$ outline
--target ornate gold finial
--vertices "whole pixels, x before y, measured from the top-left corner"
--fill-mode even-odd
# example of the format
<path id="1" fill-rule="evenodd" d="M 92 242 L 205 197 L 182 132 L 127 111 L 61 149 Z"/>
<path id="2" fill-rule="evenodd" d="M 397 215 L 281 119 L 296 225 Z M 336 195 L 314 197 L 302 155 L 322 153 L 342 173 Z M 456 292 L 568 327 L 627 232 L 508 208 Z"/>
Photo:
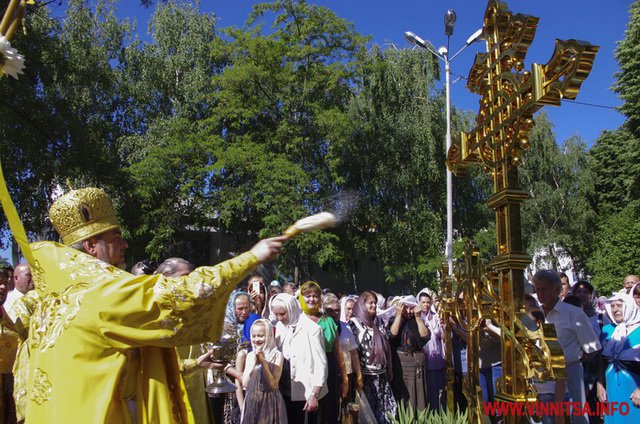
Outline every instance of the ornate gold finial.
<path id="1" fill-rule="evenodd" d="M 62 238 L 64 244 L 72 245 L 112 229 L 119 229 L 120 226 L 115 215 L 111 199 L 102 189 L 94 188 L 85 188 L 72 191 L 59 198 L 51 207 L 49 211 L 49 216 L 53 225 Z"/>

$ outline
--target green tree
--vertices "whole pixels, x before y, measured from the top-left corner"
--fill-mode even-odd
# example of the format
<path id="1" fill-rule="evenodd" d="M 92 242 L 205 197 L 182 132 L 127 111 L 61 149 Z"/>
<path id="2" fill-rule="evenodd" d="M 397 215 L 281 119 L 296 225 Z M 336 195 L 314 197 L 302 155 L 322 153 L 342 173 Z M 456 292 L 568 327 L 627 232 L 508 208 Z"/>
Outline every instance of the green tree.
<path id="1" fill-rule="evenodd" d="M 115 151 L 115 142 L 121 134 L 117 119 L 123 100 L 119 93 L 117 70 L 107 64 L 118 62 L 125 42 L 130 35 L 131 28 L 127 23 L 118 21 L 113 15 L 114 5 L 113 1 L 100 1 L 91 9 L 83 0 L 68 1 L 67 15 L 61 20 L 50 18 L 47 8 L 40 7 L 26 18 L 27 37 L 18 34 L 13 43 L 26 58 L 26 70 L 19 80 L 3 79 L 0 83 L 0 118 L 3 123 L 0 133 L 0 146 L 7 183 L 28 232 L 35 237 L 45 236 L 51 229 L 47 227 L 45 218 L 53 193 L 69 178 L 72 183 L 89 182 L 110 188 L 117 193 L 124 183 Z"/>
<path id="2" fill-rule="evenodd" d="M 621 111 L 627 116 L 627 121 L 615 131 L 604 131 L 594 144 L 589 153 L 589 165 L 592 171 L 594 191 L 590 198 L 592 204 L 598 215 L 598 223 L 593 254 L 589 262 L 597 288 L 605 293 L 619 288 L 622 280 L 626 274 L 638 272 L 637 253 L 637 236 L 638 202 L 640 202 L 640 150 L 638 146 L 640 135 L 640 84 L 638 77 L 640 70 L 639 48 L 640 34 L 640 2 L 636 1 L 631 4 L 629 22 L 623 40 L 620 41 L 616 50 L 616 57 L 620 68 L 614 88 L 623 101 Z"/>
<path id="3" fill-rule="evenodd" d="M 438 76 L 438 63 L 431 55 L 421 50 L 384 50 L 374 47 L 361 60 L 359 73 L 362 77 L 361 86 L 349 106 L 349 120 L 354 127 L 345 137 L 334 141 L 330 147 L 336 182 L 358 193 L 360 201 L 347 232 L 347 237 L 362 249 L 374 253 L 384 264 L 385 279 L 389 282 L 408 281 L 415 285 L 435 280 L 435 271 L 440 265 L 443 248 L 443 214 L 445 210 L 444 149 L 444 104 L 442 94 L 434 92 L 434 82 Z"/>
<path id="4" fill-rule="evenodd" d="M 590 252 L 589 247 L 593 237 L 592 230 L 595 220 L 595 215 L 588 202 L 587 197 L 592 191 L 592 177 L 587 162 L 586 144 L 576 136 L 567 140 L 560 146 L 556 143 L 551 124 L 545 112 L 536 116 L 536 125 L 530 135 L 530 147 L 523 155 L 523 162 L 519 174 L 521 186 L 529 192 L 529 199 L 524 202 L 522 213 L 522 230 L 527 253 L 532 254 L 542 248 L 549 253 L 547 259 L 557 264 L 554 245 L 564 249 L 574 261 L 574 265 L 578 270 L 584 266 Z"/>
<path id="5" fill-rule="evenodd" d="M 364 39 L 356 33 L 352 25 L 325 8 L 296 1 L 280 1 L 255 5 L 243 29 L 228 28 L 223 32 L 231 40 L 227 52 L 230 63 L 214 81 L 216 89 L 216 107 L 206 125 L 217 130 L 212 135 L 216 146 L 214 171 L 207 183 L 216 189 L 213 197 L 222 225 L 235 233 L 251 233 L 263 236 L 277 234 L 296 219 L 322 208 L 336 192 L 326 159 L 332 135 L 346 120 L 344 109 L 354 81 L 353 59 L 364 47 Z M 341 262 L 336 236 L 331 233 L 316 233 L 300 237 L 289 243 L 286 257 L 291 269 L 296 268 L 306 275 L 309 261 L 321 265 Z M 262 27 L 271 22 L 268 32 Z"/>
<path id="6" fill-rule="evenodd" d="M 631 202 L 640 198 L 640 151 L 637 147 L 637 138 L 624 126 L 614 131 L 604 131 L 596 141 L 589 152 L 589 165 L 592 170 L 594 190 L 590 201 L 596 211 L 603 216 L 618 212 Z"/>
<path id="7" fill-rule="evenodd" d="M 619 42 L 615 52 L 615 56 L 618 62 L 620 69 L 616 74 L 617 80 L 613 88 L 615 92 L 619 94 L 623 102 L 620 109 L 626 115 L 628 120 L 626 124 L 632 134 L 636 137 L 640 137 L 640 82 L 638 78 L 640 74 L 640 2 L 636 0 L 631 5 L 629 9 L 629 20 L 623 40 Z"/>
<path id="8" fill-rule="evenodd" d="M 132 128 L 142 128 L 142 132 L 123 139 L 121 152 L 129 165 L 128 170 L 136 182 L 135 196 L 143 203 L 137 234 L 147 246 L 147 253 L 154 257 L 162 256 L 183 234 L 180 230 L 189 224 L 197 228 L 214 224 L 244 239 L 277 234 L 298 218 L 322 208 L 335 191 L 325 158 L 332 133 L 346 120 L 343 109 L 350 95 L 354 77 L 352 59 L 364 45 L 364 39 L 354 31 L 353 26 L 324 8 L 292 0 L 256 5 L 244 28 L 226 28 L 215 33 L 213 16 L 200 15 L 192 5 L 170 2 L 158 8 L 150 27 L 153 42 L 133 50 L 127 57 L 127 76 L 138 83 L 130 87 L 135 119 Z M 288 244 L 287 260 L 294 266 L 304 269 L 308 261 L 319 264 L 341 261 L 335 234 L 321 233 L 302 236 Z M 262 27 L 271 22 L 268 32 Z"/>
<path id="9" fill-rule="evenodd" d="M 121 64 L 123 87 L 129 100 L 122 122 L 127 134 L 119 139 L 119 154 L 124 163 L 126 172 L 133 182 L 132 188 L 125 196 L 125 203 L 140 206 L 128 209 L 124 217 L 133 234 L 131 246 L 132 254 L 138 257 L 145 255 L 158 259 L 185 250 L 181 243 L 192 234 L 186 228 L 201 228 L 213 225 L 214 208 L 206 182 L 211 172 L 213 163 L 211 131 L 198 122 L 207 117 L 214 106 L 210 99 L 214 92 L 212 80 L 226 61 L 216 53 L 223 44 L 215 31 L 215 15 L 201 13 L 195 4 L 182 2 L 168 1 L 157 6 L 149 25 L 152 40 L 148 44 L 136 40 L 127 48 Z"/>
<path id="10" fill-rule="evenodd" d="M 621 289 L 623 278 L 628 274 L 640 274 L 640 257 L 637 251 L 637 243 L 640 236 L 640 207 L 637 201 L 625 207 L 621 211 L 607 216 L 603 218 L 596 233 L 594 253 L 588 264 L 594 275 L 594 284 L 599 294 L 607 295 Z"/>

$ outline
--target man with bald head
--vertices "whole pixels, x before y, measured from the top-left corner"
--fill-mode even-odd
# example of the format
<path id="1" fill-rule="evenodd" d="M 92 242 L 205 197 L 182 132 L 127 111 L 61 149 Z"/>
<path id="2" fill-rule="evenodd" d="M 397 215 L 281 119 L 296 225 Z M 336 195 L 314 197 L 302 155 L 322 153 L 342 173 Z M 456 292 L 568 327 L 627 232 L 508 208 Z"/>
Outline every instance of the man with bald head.
<path id="1" fill-rule="evenodd" d="M 13 274 L 13 279 L 14 289 L 9 292 L 4 304 L 4 309 L 12 320 L 15 320 L 16 316 L 15 311 L 13 311 L 13 306 L 16 301 L 30 291 L 34 289 L 34 285 L 29 264 L 25 263 L 22 263 L 15 267 Z"/>
<path id="2" fill-rule="evenodd" d="M 629 294 L 631 290 L 640 280 L 640 278 L 636 275 L 630 274 L 625 277 L 623 283 L 624 287 L 622 291 L 623 291 L 628 294 Z"/>

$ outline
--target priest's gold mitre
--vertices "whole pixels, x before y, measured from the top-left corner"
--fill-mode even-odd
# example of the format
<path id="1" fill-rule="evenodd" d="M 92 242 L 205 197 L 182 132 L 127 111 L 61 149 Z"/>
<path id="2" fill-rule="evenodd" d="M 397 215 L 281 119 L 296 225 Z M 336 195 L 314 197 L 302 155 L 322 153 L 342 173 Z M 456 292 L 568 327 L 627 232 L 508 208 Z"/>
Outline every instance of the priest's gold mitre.
<path id="1" fill-rule="evenodd" d="M 115 215 L 111 198 L 101 189 L 95 188 L 84 188 L 69 192 L 56 200 L 49 210 L 49 216 L 53 225 L 62 238 L 63 243 L 70 246 L 110 230 L 121 228 Z"/>

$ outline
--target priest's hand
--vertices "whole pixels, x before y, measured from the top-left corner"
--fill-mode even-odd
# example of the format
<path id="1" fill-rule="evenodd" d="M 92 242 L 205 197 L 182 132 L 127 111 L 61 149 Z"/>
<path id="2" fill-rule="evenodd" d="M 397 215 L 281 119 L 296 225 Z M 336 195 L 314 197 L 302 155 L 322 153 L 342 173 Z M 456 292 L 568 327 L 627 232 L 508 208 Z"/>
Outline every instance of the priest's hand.
<path id="1" fill-rule="evenodd" d="M 273 259 L 280 254 L 283 244 L 288 238 L 285 236 L 279 236 L 275 237 L 264 239 L 255 244 L 250 250 L 256 257 L 261 263 L 269 261 Z"/>

